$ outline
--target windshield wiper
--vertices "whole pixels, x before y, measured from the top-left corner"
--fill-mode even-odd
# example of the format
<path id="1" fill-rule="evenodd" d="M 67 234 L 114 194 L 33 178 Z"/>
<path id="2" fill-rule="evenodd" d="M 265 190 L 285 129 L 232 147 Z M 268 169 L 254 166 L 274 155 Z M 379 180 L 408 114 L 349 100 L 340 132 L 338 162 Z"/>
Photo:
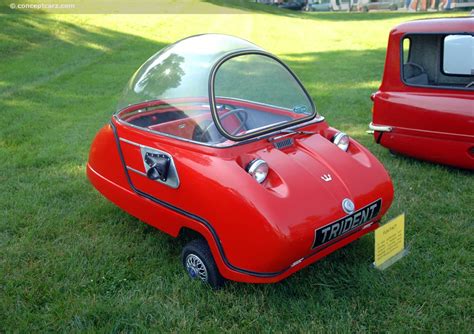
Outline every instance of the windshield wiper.
<path id="1" fill-rule="evenodd" d="M 302 131 L 290 129 L 284 129 L 279 132 L 279 133 L 283 133 L 285 134 L 275 136 L 268 139 L 269 143 L 270 142 L 286 137 L 290 135 L 298 134 L 311 135 L 316 133 L 317 132 L 307 131 Z"/>
<path id="2" fill-rule="evenodd" d="M 281 132 L 291 134 L 306 134 L 310 135 L 311 134 L 315 134 L 315 132 L 311 131 L 304 131 L 289 129 L 285 129 L 281 130 Z"/>

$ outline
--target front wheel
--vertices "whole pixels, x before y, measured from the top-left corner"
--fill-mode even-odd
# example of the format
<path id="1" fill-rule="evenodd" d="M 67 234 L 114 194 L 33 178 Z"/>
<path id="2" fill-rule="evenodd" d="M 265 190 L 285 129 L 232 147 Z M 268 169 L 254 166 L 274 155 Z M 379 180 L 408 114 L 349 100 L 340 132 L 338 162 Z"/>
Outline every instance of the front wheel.
<path id="1" fill-rule="evenodd" d="M 199 279 L 203 282 L 209 284 L 213 289 L 217 289 L 223 286 L 225 282 L 225 280 L 219 272 L 208 245 L 204 239 L 197 239 L 190 242 L 183 248 L 182 255 L 182 262 L 185 269 L 191 279 Z"/>

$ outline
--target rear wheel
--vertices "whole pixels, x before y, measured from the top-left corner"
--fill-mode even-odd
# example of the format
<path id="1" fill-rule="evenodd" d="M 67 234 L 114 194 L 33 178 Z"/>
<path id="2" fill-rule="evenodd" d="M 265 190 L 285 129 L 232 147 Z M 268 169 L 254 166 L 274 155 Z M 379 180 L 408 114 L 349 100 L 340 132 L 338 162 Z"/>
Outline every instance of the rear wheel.
<path id="1" fill-rule="evenodd" d="M 397 152 L 391 149 L 389 149 L 389 153 L 393 156 L 399 156 L 401 155 Z"/>
<path id="2" fill-rule="evenodd" d="M 225 280 L 220 274 L 214 260 L 208 245 L 204 239 L 197 239 L 190 242 L 183 248 L 182 255 L 182 262 L 185 269 L 191 279 L 198 279 L 205 283 L 209 284 L 213 289 L 217 289 L 223 286 L 225 282 Z"/>

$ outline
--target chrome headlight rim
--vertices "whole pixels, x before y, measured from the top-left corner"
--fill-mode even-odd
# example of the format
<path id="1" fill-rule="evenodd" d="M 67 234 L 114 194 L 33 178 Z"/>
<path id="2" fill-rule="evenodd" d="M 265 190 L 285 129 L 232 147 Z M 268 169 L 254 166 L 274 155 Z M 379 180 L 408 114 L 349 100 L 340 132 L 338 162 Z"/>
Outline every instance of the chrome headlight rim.
<path id="1" fill-rule="evenodd" d="M 333 143 L 342 150 L 346 152 L 347 152 L 348 149 L 350 144 L 350 138 L 346 133 L 342 132 L 338 132 L 333 138 Z"/>
<path id="2" fill-rule="evenodd" d="M 268 175 L 269 169 L 267 162 L 262 159 L 256 159 L 251 161 L 248 165 L 246 169 L 249 174 L 259 183 L 262 184 L 266 179 Z M 262 170 L 263 167 L 263 172 Z"/>

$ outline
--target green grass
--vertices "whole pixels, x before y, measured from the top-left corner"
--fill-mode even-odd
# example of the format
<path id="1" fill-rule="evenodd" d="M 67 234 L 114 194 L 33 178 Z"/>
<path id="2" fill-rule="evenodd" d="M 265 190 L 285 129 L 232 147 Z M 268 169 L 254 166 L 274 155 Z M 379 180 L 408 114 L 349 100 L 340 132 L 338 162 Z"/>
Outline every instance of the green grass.
<path id="1" fill-rule="evenodd" d="M 222 15 L 13 15 L 0 15 L 0 189 L 0 332 L 72 331 L 137 332 L 147 331 L 322 332 L 474 332 L 473 275 L 474 177 L 470 172 L 391 155 L 364 133 L 371 118 L 369 94 L 377 89 L 383 68 L 388 33 L 395 24 L 411 19 L 433 17 L 441 14 L 357 13 L 298 14 L 255 5 L 217 1 L 209 1 L 201 6 L 231 6 L 242 14 Z M 169 43 L 187 36 L 204 32 L 219 32 L 233 34 L 250 40 L 279 56 L 289 64 L 303 81 L 321 113 L 326 116 L 330 124 L 347 132 L 368 147 L 384 164 L 392 176 L 395 188 L 395 200 L 386 218 L 407 212 L 406 239 L 411 249 L 409 255 L 382 273 L 370 267 L 373 257 L 373 236 L 369 235 L 278 284 L 266 285 L 229 284 L 225 289 L 215 292 L 186 278 L 179 259 L 182 244 L 131 217 L 101 197 L 90 185 L 85 176 L 85 165 L 93 136 L 110 118 L 122 89 L 134 70 L 153 53 Z"/>

